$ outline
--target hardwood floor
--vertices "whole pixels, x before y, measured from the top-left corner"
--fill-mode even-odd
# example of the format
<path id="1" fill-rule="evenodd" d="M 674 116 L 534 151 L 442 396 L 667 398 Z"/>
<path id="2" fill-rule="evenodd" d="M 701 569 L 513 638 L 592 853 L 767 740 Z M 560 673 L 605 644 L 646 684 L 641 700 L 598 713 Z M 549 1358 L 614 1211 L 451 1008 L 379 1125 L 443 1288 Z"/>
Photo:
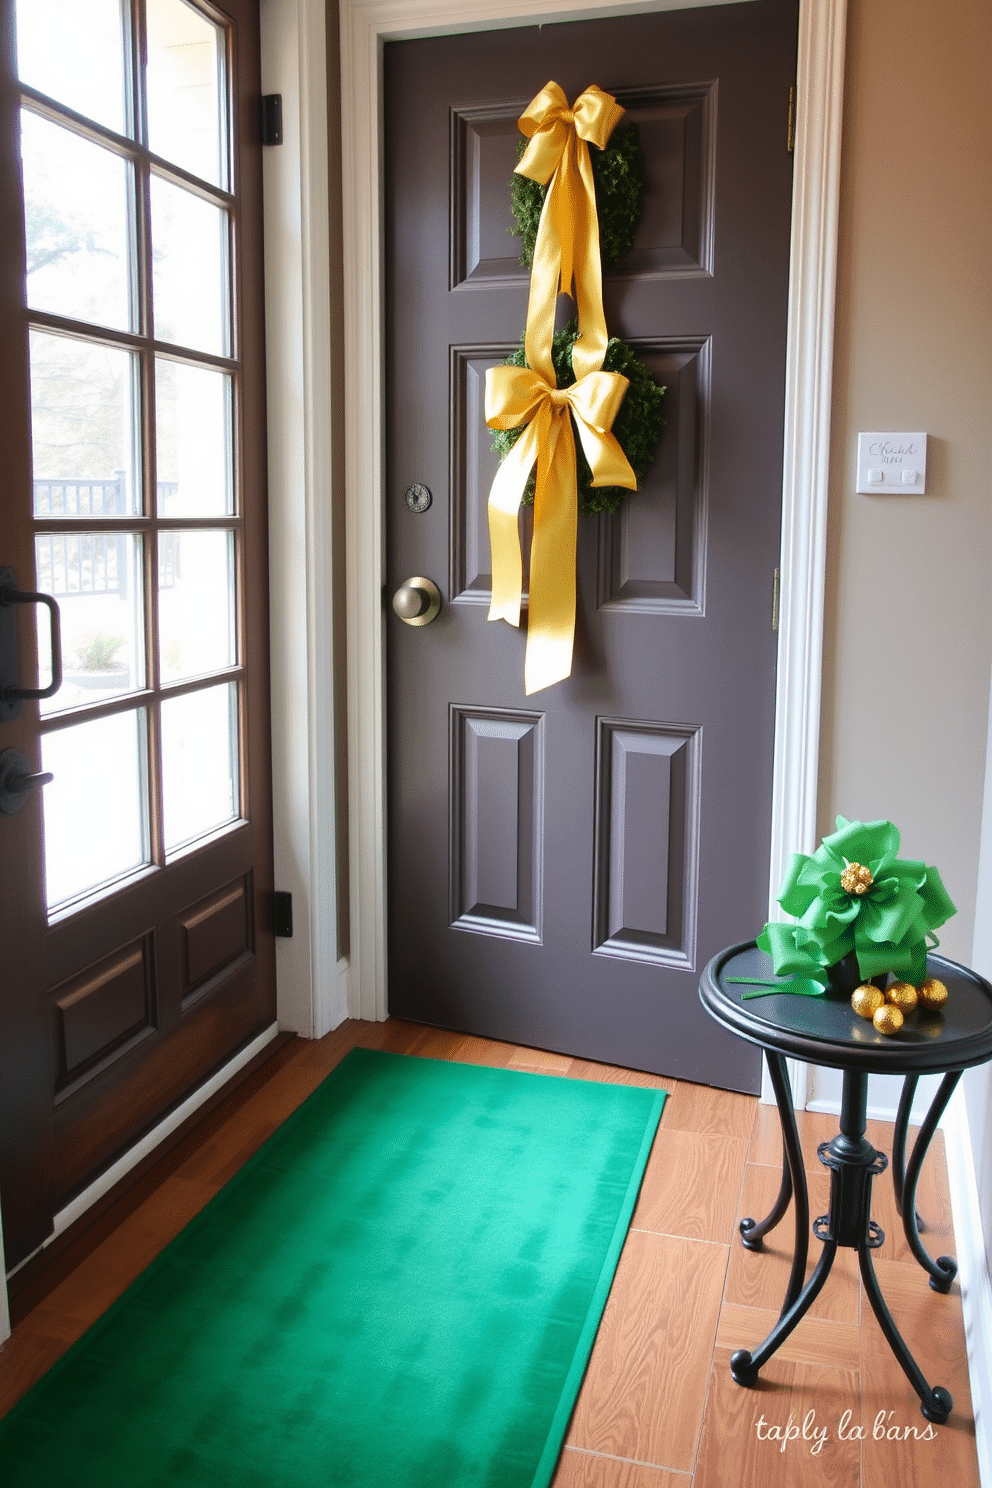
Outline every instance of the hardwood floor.
<path id="1" fill-rule="evenodd" d="M 141 1203 L 120 1202 L 115 1228 L 76 1243 L 55 1286 L 19 1322 L 0 1354 L 0 1415 L 16 1402 L 356 1044 L 415 1055 L 662 1088 L 670 1094 L 552 1488 L 870 1488 L 893 1482 L 918 1488 L 953 1480 L 955 1488 L 979 1488 L 959 1289 L 935 1295 L 905 1246 L 887 1178 L 876 1179 L 874 1213 L 887 1235 L 876 1256 L 877 1273 L 896 1322 L 930 1380 L 950 1388 L 956 1407 L 946 1426 L 929 1428 L 865 1301 L 853 1253 L 841 1250 L 824 1292 L 751 1391 L 734 1385 L 728 1369 L 731 1351 L 760 1342 L 778 1315 L 790 1264 L 791 1212 L 767 1240 L 763 1254 L 744 1252 L 735 1234 L 741 1216 L 762 1216 L 777 1193 L 781 1147 L 775 1111 L 748 1097 L 389 1019 L 385 1024 L 349 1022 L 319 1042 L 292 1041 L 224 1103 L 143 1181 Z M 938 1133 L 917 1196 L 931 1253 L 955 1253 L 942 1140 Z M 833 1117 L 799 1114 L 813 1215 L 825 1210 L 826 1178 L 815 1146 L 836 1131 Z M 869 1139 L 888 1152 L 892 1127 L 870 1122 Z"/>

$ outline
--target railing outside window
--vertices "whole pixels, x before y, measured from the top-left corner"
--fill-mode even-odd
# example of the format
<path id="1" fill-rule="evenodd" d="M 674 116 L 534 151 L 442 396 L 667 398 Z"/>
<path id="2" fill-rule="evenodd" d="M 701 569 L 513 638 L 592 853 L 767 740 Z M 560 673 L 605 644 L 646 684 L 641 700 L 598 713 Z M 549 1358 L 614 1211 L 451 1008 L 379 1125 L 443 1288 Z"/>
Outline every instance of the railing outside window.
<path id="1" fill-rule="evenodd" d="M 56 596 L 75 595 L 116 595 L 126 599 L 128 591 L 127 539 L 114 534 L 39 534 L 36 546 L 37 582 L 40 589 Z M 126 471 L 118 471 L 112 478 L 63 479 L 34 479 L 34 509 L 37 516 L 54 517 L 120 516 L 127 513 Z M 180 534 L 164 532 L 159 536 L 159 589 L 173 588 L 180 575 Z M 162 481 L 158 482 L 159 506 L 178 490 L 178 482 Z"/>

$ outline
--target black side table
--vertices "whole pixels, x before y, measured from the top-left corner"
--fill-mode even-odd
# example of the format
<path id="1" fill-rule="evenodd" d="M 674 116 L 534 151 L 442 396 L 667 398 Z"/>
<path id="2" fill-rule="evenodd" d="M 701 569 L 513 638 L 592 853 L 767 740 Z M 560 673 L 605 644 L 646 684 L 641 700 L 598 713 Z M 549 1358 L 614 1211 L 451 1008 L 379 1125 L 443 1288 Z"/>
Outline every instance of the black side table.
<path id="1" fill-rule="evenodd" d="M 740 1225 L 743 1245 L 761 1250 L 763 1236 L 780 1221 L 794 1196 L 796 1235 L 791 1273 L 779 1321 L 754 1351 L 738 1349 L 731 1358 L 731 1375 L 739 1385 L 754 1385 L 760 1370 L 802 1319 L 823 1287 L 839 1246 L 857 1249 L 864 1290 L 890 1346 L 920 1398 L 923 1417 L 939 1424 L 947 1420 L 954 1403 L 946 1388 L 929 1385 L 895 1325 L 879 1287 L 870 1255 L 885 1239 L 870 1215 L 872 1178 L 886 1168 L 888 1159 L 865 1139 L 868 1074 L 874 1073 L 906 1076 L 893 1139 L 893 1170 L 897 1203 L 911 1249 L 937 1291 L 947 1291 L 957 1270 L 951 1257 L 930 1258 L 921 1242 L 915 1204 L 917 1181 L 932 1135 L 964 1069 L 992 1059 L 992 986 L 973 971 L 936 955 L 928 958 L 927 972 L 947 984 L 950 999 L 939 1013 L 911 1015 L 898 1035 L 886 1038 L 851 1010 L 849 996 L 809 997 L 781 992 L 748 999 L 742 995 L 758 989 L 733 979 L 774 980 L 770 958 L 751 941 L 720 952 L 705 967 L 698 987 L 702 1004 L 717 1021 L 764 1051 L 781 1118 L 784 1152 L 782 1186 L 772 1211 L 760 1222 L 745 1218 Z M 811 1229 L 824 1248 L 805 1286 L 809 1223 L 808 1194 L 793 1104 L 784 1057 L 843 1070 L 843 1093 L 838 1135 L 818 1148 L 819 1159 L 831 1170 L 829 1213 L 815 1219 Z M 905 1143 L 913 1095 L 920 1074 L 937 1072 L 944 1077 L 905 1165 Z"/>

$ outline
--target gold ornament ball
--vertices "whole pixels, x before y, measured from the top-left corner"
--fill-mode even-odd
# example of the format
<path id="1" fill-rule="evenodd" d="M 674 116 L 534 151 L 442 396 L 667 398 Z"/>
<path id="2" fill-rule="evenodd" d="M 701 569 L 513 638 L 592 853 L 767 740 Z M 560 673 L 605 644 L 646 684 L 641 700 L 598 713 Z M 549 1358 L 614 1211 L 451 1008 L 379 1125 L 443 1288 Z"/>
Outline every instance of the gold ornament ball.
<path id="1" fill-rule="evenodd" d="M 893 983 L 886 989 L 885 1000 L 899 1009 L 904 1016 L 916 1009 L 918 998 L 917 989 L 910 983 L 902 980 Z"/>
<path id="2" fill-rule="evenodd" d="M 844 891 L 859 897 L 865 894 L 873 883 L 873 875 L 868 867 L 851 861 L 842 872 L 840 882 Z"/>
<path id="3" fill-rule="evenodd" d="M 941 1009 L 947 1001 L 949 994 L 946 985 L 937 978 L 928 978 L 917 988 L 920 1006 L 931 1011 Z"/>
<path id="4" fill-rule="evenodd" d="M 894 1035 L 902 1028 L 904 1020 L 902 1013 L 897 1005 L 890 1003 L 884 1003 L 875 1013 L 872 1020 L 876 1030 L 885 1035 Z"/>
<path id="5" fill-rule="evenodd" d="M 885 999 L 883 992 L 876 986 L 869 984 L 862 984 L 853 993 L 851 999 L 851 1006 L 858 1015 L 868 1020 L 872 1020 L 878 1009 L 883 1006 Z"/>

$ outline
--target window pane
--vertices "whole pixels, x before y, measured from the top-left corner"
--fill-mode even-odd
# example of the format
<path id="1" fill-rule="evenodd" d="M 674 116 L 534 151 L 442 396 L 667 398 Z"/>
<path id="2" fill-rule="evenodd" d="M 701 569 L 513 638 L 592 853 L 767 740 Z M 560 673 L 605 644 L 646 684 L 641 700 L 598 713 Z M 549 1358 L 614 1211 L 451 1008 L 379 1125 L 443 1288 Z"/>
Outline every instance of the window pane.
<path id="1" fill-rule="evenodd" d="M 161 358 L 156 360 L 156 436 L 159 516 L 218 516 L 233 513 L 233 495 L 231 475 L 231 377 L 226 374 Z"/>
<path id="2" fill-rule="evenodd" d="M 84 533 L 40 534 L 35 537 L 37 581 L 40 591 L 55 595 L 61 612 L 63 684 L 54 697 L 41 701 L 42 716 L 140 689 L 144 684 L 144 665 L 141 538 L 133 534 Z M 39 670 L 44 679 L 50 675 L 50 632 L 43 620 L 38 629 Z"/>
<path id="3" fill-rule="evenodd" d="M 227 213 L 187 191 L 153 175 L 151 183 L 154 321 L 156 338 L 210 353 L 226 354 L 229 344 L 227 290 Z"/>
<path id="4" fill-rule="evenodd" d="M 21 81 L 91 119 L 119 133 L 124 133 L 123 50 L 120 0 L 17 0 L 16 15 L 18 73 Z"/>
<path id="5" fill-rule="evenodd" d="M 34 504 L 35 516 L 131 515 L 139 509 L 139 483 L 136 472 L 136 361 L 133 354 L 97 344 L 31 329 L 30 338 L 30 367 Z"/>
<path id="6" fill-rule="evenodd" d="M 221 29 L 182 0 L 147 0 L 147 79 L 149 147 L 154 152 L 213 184 L 226 186 L 226 131 L 224 127 L 224 38 Z"/>
<path id="7" fill-rule="evenodd" d="M 159 541 L 159 624 L 161 677 L 166 682 L 188 678 L 236 664 L 234 545 L 233 533 L 221 531 L 160 532 Z"/>
<path id="8" fill-rule="evenodd" d="M 227 684 L 162 702 L 161 715 L 165 845 L 167 854 L 236 818 L 239 813 L 237 722 L 237 684 Z"/>
<path id="9" fill-rule="evenodd" d="M 43 791 L 47 903 L 49 911 L 80 895 L 100 887 L 149 861 L 144 780 L 145 718 L 144 712 L 128 712 L 55 732 L 42 737 L 42 770 L 53 772 L 55 778 Z"/>
<path id="10" fill-rule="evenodd" d="M 128 245 L 129 167 L 120 157 L 22 108 L 21 123 L 27 257 L 27 293 L 29 307 L 117 329 L 131 329 L 130 256 Z"/>

